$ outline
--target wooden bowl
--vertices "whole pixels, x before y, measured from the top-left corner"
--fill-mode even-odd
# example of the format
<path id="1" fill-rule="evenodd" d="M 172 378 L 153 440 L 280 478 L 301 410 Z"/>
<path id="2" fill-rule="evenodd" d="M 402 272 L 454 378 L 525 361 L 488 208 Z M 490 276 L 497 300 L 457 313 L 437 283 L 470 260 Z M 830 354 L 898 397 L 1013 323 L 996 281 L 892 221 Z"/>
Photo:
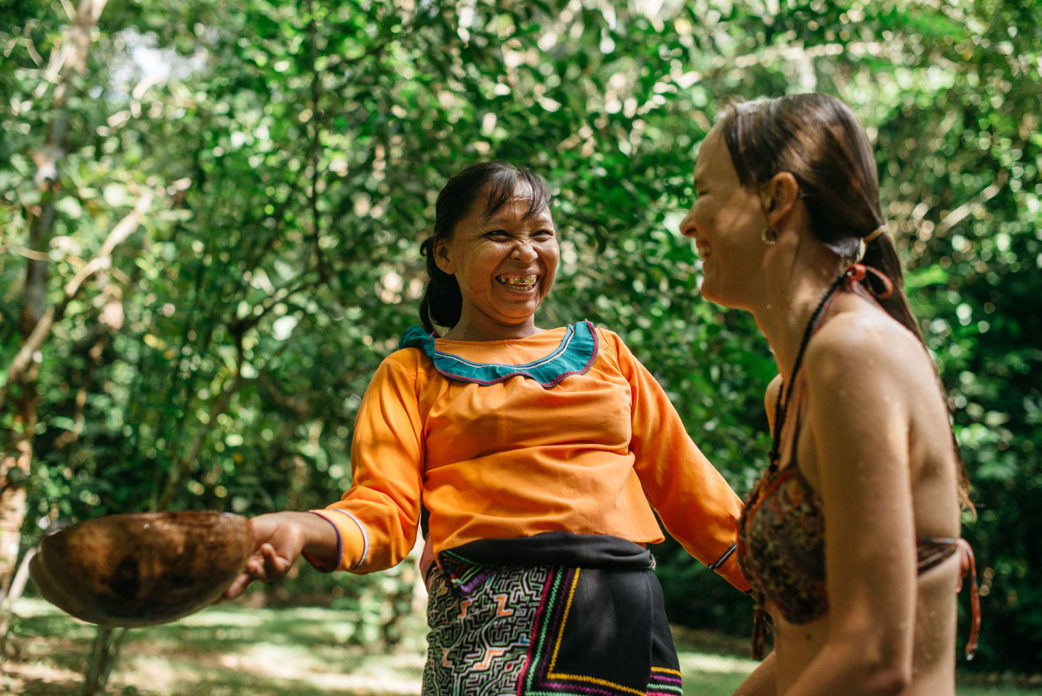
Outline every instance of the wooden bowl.
<path id="1" fill-rule="evenodd" d="M 253 548 L 251 524 L 245 516 L 207 511 L 186 511 L 109 515 L 85 521 L 47 536 L 30 564 L 31 577 L 44 598 L 76 618 L 103 626 L 136 627 L 172 622 L 214 603 L 242 570 Z"/>

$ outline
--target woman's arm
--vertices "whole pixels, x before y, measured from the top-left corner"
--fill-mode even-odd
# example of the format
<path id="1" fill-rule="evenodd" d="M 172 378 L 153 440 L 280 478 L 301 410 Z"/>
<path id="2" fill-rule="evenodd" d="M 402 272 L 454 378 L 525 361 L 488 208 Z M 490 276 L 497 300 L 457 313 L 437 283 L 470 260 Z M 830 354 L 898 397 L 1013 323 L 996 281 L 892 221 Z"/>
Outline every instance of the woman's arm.
<path id="1" fill-rule="evenodd" d="M 421 355 L 414 348 L 393 353 L 381 363 L 365 392 L 356 417 L 351 450 L 352 485 L 340 500 L 320 511 L 329 523 L 335 527 L 340 538 L 341 556 L 330 566 L 315 562 L 320 569 L 367 573 L 392 567 L 406 557 L 414 546 L 420 514 L 420 504 L 424 456 L 423 421 L 417 395 L 416 376 Z"/>
<path id="2" fill-rule="evenodd" d="M 735 691 L 733 696 L 777 696 L 777 691 L 775 671 L 775 655 L 772 650 L 757 667 Z"/>
<path id="3" fill-rule="evenodd" d="M 616 353 L 620 371 L 630 385 L 632 397 L 631 410 L 631 449 L 635 457 L 634 466 L 647 498 L 668 531 L 691 555 L 713 569 L 739 590 L 746 591 L 750 588 L 738 567 L 734 550 L 737 534 L 737 520 L 741 514 L 742 502 L 724 478 L 700 450 L 686 431 L 684 424 L 662 387 L 616 335 L 602 331 L 602 336 Z"/>
<path id="4" fill-rule="evenodd" d="M 301 553 L 317 568 L 326 572 L 339 569 L 354 572 L 368 572 L 388 568 L 401 561 L 413 547 L 419 518 L 421 475 L 423 457 L 422 418 L 419 414 L 414 377 L 416 357 L 406 350 L 382 361 L 366 391 L 356 418 L 351 457 L 353 484 L 340 500 L 321 510 L 310 512 L 277 512 L 253 518 L 254 550 L 244 570 L 224 594 L 225 600 L 237 597 L 254 580 L 268 581 L 281 578 Z"/>
<path id="5" fill-rule="evenodd" d="M 851 312 L 834 317 L 808 347 L 805 372 L 815 458 L 806 470 L 821 495 L 826 522 L 825 557 L 829 609 L 826 644 L 786 692 L 786 696 L 885 694 L 900 692 L 911 678 L 915 617 L 916 589 L 915 529 L 910 479 L 911 394 L 916 387 L 907 366 L 923 364 L 920 346 L 893 322 Z"/>

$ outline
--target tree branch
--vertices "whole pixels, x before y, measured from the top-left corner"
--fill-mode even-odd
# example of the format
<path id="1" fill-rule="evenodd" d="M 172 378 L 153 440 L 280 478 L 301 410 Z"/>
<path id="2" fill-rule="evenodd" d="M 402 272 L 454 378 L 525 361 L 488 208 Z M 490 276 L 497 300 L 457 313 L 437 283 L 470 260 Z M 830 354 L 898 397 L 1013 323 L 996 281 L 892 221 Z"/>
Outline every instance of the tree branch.
<path id="1" fill-rule="evenodd" d="M 974 198 L 960 205 L 945 215 L 938 223 L 936 234 L 941 237 L 950 229 L 967 217 L 977 208 L 996 196 L 1004 187 L 1008 179 L 1008 172 L 1004 169 L 999 171 L 995 181 L 985 188 Z"/>
<path id="2" fill-rule="evenodd" d="M 31 363 L 33 354 L 39 350 L 50 334 L 54 324 L 62 317 L 68 305 L 79 292 L 85 282 L 94 274 L 111 266 L 113 250 L 138 228 L 141 220 L 151 205 L 153 198 L 152 190 L 148 190 L 140 198 L 132 211 L 114 226 L 100 249 L 64 286 L 62 299 L 56 304 L 51 306 L 38 320 L 27 338 L 11 362 L 3 383 L 0 387 L 0 411 L 2 409 L 11 385 L 16 383 Z"/>

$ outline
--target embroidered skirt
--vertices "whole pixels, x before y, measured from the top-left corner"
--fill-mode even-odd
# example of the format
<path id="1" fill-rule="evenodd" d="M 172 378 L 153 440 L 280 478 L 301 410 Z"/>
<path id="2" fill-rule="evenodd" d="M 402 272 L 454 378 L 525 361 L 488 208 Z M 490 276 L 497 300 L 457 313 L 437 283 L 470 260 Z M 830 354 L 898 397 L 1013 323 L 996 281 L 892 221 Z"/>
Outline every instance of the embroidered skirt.
<path id="1" fill-rule="evenodd" d="M 423 678 L 423 696 L 568 696 L 628 696 L 649 694 L 675 696 L 681 694 L 681 674 L 663 606 L 661 589 L 652 568 L 599 568 L 548 566 L 523 567 L 491 566 L 444 560 L 441 569 L 432 566 L 428 579 L 428 655 Z"/>

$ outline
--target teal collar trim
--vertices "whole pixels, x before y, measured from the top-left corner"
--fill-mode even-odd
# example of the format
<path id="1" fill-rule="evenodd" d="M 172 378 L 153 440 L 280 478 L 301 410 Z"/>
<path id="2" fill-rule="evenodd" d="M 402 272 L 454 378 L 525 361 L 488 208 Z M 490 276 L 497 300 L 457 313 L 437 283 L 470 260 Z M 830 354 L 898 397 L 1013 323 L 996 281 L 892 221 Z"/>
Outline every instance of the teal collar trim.
<path id="1" fill-rule="evenodd" d="M 518 365 L 470 362 L 458 356 L 438 351 L 435 346 L 435 338 L 416 325 L 408 328 L 400 342 L 399 348 L 414 347 L 421 349 L 429 358 L 438 372 L 449 379 L 485 385 L 495 384 L 516 376 L 523 376 L 534 380 L 545 388 L 553 387 L 568 376 L 585 373 L 592 365 L 598 353 L 598 337 L 593 325 L 588 319 L 576 325 L 567 325 L 564 337 L 558 347 L 547 356 L 531 363 Z"/>

